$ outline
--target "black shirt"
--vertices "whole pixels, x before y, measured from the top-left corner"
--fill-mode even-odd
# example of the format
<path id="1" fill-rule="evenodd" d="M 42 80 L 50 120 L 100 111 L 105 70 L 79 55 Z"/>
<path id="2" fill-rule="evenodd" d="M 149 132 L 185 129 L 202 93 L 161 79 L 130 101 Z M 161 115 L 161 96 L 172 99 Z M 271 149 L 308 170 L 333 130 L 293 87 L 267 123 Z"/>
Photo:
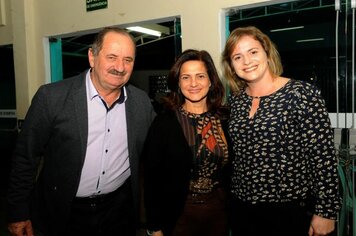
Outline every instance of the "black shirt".
<path id="1" fill-rule="evenodd" d="M 327 111 L 323 100 L 318 89 L 307 83 L 291 79 L 286 85 L 274 93 L 268 96 L 261 97 L 259 107 L 253 117 L 248 117 L 252 102 L 252 98 L 243 91 L 238 95 L 231 95 L 229 101 L 231 108 L 231 117 L 229 121 L 229 133 L 232 139 L 235 156 L 233 157 L 232 194 L 241 200 L 253 203 L 264 202 L 282 202 L 305 199 L 310 194 L 316 197 L 315 214 L 323 217 L 335 219 L 337 211 L 340 207 L 340 200 L 338 189 L 337 159 L 335 153 L 333 139 L 333 133 Z"/>

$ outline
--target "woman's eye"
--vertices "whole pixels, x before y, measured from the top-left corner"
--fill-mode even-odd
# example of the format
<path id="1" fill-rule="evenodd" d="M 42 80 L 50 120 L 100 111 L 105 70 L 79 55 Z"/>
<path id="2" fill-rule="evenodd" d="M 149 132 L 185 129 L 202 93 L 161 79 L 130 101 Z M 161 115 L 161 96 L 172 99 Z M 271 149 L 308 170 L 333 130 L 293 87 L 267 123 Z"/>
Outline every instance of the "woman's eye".
<path id="1" fill-rule="evenodd" d="M 237 56 L 232 59 L 235 61 L 236 61 L 242 58 L 239 56 Z"/>
<path id="2" fill-rule="evenodd" d="M 206 76 L 204 75 L 199 75 L 199 78 L 202 79 L 206 78 Z"/>

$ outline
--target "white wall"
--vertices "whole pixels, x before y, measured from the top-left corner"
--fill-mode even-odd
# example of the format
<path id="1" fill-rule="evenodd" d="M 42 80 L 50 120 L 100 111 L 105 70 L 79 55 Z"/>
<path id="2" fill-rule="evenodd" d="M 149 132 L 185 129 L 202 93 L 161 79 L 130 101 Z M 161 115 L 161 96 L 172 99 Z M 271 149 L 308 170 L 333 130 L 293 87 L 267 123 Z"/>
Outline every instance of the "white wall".
<path id="1" fill-rule="evenodd" d="M 86 32 L 96 30 L 105 26 L 114 25 L 125 25 L 147 21 L 164 19 L 163 21 L 177 16 L 181 18 L 182 41 L 182 49 L 193 48 L 205 49 L 210 52 L 216 64 L 220 67 L 220 55 L 225 39 L 224 9 L 262 2 L 261 0 L 178 0 L 150 0 L 149 2 L 141 0 L 121 1 L 108 0 L 108 8 L 90 12 L 86 12 L 86 5 L 84 0 L 0 0 L 4 1 L 8 23 L 4 26 L 0 26 L 0 45 L 13 43 L 14 53 L 17 109 L 18 118 L 22 119 L 26 113 L 32 97 L 40 85 L 49 81 L 48 44 L 47 37 L 52 36 L 70 34 L 74 32 Z"/>

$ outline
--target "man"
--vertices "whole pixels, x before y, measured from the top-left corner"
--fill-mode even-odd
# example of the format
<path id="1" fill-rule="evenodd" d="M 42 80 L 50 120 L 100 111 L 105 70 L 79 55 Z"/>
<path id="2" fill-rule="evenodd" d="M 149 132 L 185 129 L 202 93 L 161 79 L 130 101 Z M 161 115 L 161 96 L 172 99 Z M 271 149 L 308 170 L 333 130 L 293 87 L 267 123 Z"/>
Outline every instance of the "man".
<path id="1" fill-rule="evenodd" d="M 147 131 L 155 115 L 148 96 L 142 91 L 127 83 L 133 70 L 135 55 L 135 44 L 132 38 L 126 31 L 116 28 L 104 28 L 97 36 L 88 54 L 91 69 L 82 74 L 56 83 L 41 86 L 32 101 L 19 136 L 13 160 L 8 192 L 9 230 L 12 235 L 75 235 L 135 235 L 134 219 L 138 219 L 139 193 L 139 158 Z"/>

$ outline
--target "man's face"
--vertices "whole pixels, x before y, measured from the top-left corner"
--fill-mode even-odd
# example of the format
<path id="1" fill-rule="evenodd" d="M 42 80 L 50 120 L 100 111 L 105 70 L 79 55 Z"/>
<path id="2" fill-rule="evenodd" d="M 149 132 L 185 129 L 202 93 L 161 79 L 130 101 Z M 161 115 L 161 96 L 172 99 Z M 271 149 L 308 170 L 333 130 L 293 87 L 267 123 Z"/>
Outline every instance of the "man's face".
<path id="1" fill-rule="evenodd" d="M 104 37 L 102 48 L 99 52 L 97 56 L 93 55 L 91 48 L 88 53 L 89 61 L 92 71 L 91 77 L 95 86 L 98 91 L 107 91 L 107 92 L 115 90 L 124 86 L 128 81 L 132 73 L 134 65 L 135 53 L 135 46 L 130 37 L 125 35 L 120 34 L 115 32 L 108 32 Z"/>

